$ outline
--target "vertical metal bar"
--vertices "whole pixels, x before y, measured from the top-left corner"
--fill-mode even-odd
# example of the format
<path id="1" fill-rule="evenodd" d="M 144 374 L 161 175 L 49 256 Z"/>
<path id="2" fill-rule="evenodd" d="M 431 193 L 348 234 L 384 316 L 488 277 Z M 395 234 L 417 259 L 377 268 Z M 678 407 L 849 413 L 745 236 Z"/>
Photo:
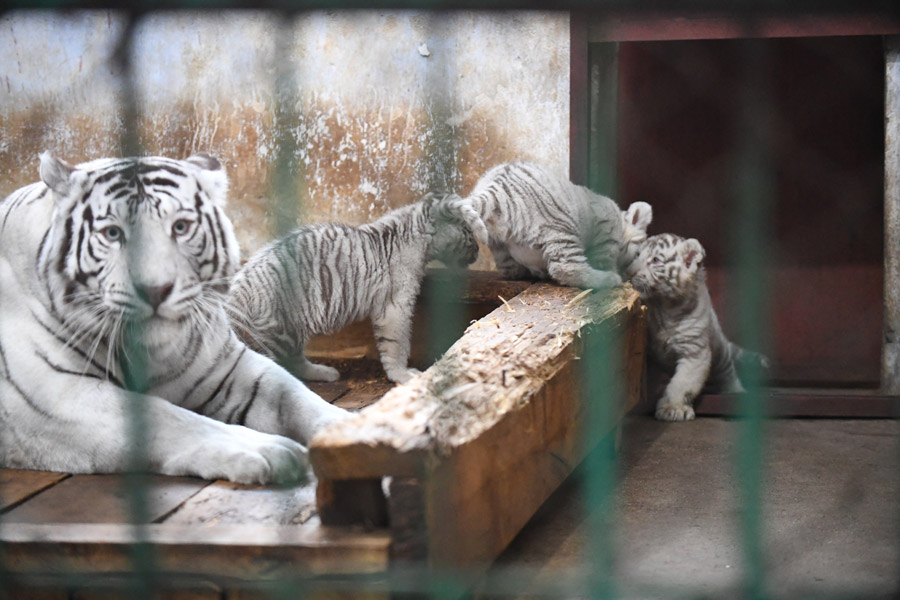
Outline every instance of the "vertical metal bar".
<path id="1" fill-rule="evenodd" d="M 614 500 L 618 476 L 615 442 L 618 417 L 618 402 L 624 390 L 620 376 L 622 353 L 613 340 L 609 331 L 588 331 L 585 337 L 585 352 L 580 364 L 584 398 L 587 408 L 587 422 L 582 441 L 588 451 L 584 462 L 585 482 L 585 504 L 587 511 L 588 553 L 590 569 L 587 581 L 589 596 L 593 598 L 614 598 L 619 595 L 613 573 L 616 548 L 616 512 Z M 587 45 L 589 77 L 587 184 L 592 191 L 608 195 L 615 195 L 617 174 L 618 43 L 600 43 Z"/>
<path id="2" fill-rule="evenodd" d="M 428 12 L 427 30 L 431 52 L 427 58 L 425 107 L 430 131 L 425 151 L 429 166 L 426 176 L 429 191 L 437 192 L 454 191 L 458 175 L 456 130 L 449 124 L 453 109 L 454 91 L 449 83 L 456 79 L 455 42 L 448 23 L 452 23 L 453 15 L 440 11 Z M 429 290 L 425 290 L 429 299 L 428 313 L 428 359 L 437 357 L 453 344 L 464 327 L 465 317 L 463 309 L 458 301 L 465 283 L 465 273 L 454 269 L 446 269 L 441 277 L 428 279 Z"/>
<path id="3" fill-rule="evenodd" d="M 130 454 L 129 467 L 124 477 L 134 535 L 132 550 L 134 577 L 129 580 L 131 587 L 130 592 L 134 598 L 151 598 L 157 589 L 158 581 L 154 552 L 147 540 L 146 526 L 149 522 L 149 510 L 147 501 L 148 471 L 147 449 L 150 436 L 148 429 L 156 425 L 147 420 L 143 404 L 136 400 L 137 396 L 127 396 L 122 399 L 128 403 Z M 123 128 L 120 138 L 121 155 L 127 157 L 139 157 L 142 153 L 140 140 L 138 106 L 135 89 L 134 71 L 132 61 L 135 34 L 144 14 L 137 12 L 128 12 L 125 17 L 125 24 L 115 51 L 111 59 L 120 84 L 118 104 L 123 120 Z M 127 361 L 126 380 L 131 391 L 141 395 L 148 387 L 147 366 L 143 361 L 144 354 L 140 346 L 140 331 L 133 326 L 125 328 L 123 336 L 124 357 Z"/>
<path id="4" fill-rule="evenodd" d="M 289 10 L 277 14 L 278 24 L 275 32 L 274 65 L 272 86 L 274 106 L 273 133 L 275 141 L 275 165 L 268 182 L 269 202 L 267 215 L 268 227 L 271 237 L 280 238 L 297 228 L 303 220 L 303 207 L 308 195 L 306 165 L 301 156 L 300 150 L 306 142 L 300 139 L 303 114 L 300 84 L 298 80 L 295 54 L 298 18 L 299 13 Z M 285 577 L 275 580 L 266 589 L 266 597 L 276 600 L 290 600 L 306 596 L 308 585 L 305 577 L 299 574 L 292 577 Z"/>
<path id="5" fill-rule="evenodd" d="M 900 36 L 887 36 L 885 40 L 885 127 L 884 180 L 884 276 L 883 335 L 881 379 L 881 391 L 886 394 L 900 395 Z"/>
<path id="6" fill-rule="evenodd" d="M 296 76 L 296 66 L 292 58 L 296 28 L 296 13 L 284 12 L 280 16 L 275 38 L 275 63 L 273 87 L 274 104 L 275 165 L 269 182 L 270 204 L 267 215 L 269 230 L 273 237 L 279 238 L 296 228 L 301 217 L 303 202 L 308 193 L 304 161 L 300 159 L 298 138 L 302 116 L 298 82 Z"/>
<path id="7" fill-rule="evenodd" d="M 736 255 L 738 260 L 738 307 L 741 338 L 750 348 L 763 348 L 767 346 L 765 323 L 769 322 L 764 268 L 767 263 L 767 228 L 770 222 L 770 207 L 774 192 L 774 169 L 771 163 L 772 133 L 770 87 L 766 71 L 770 64 L 768 44 L 743 39 L 740 52 L 741 64 L 745 71 L 738 124 L 739 145 L 736 157 L 735 206 Z M 739 425 L 736 461 L 741 502 L 740 529 L 746 570 L 742 585 L 744 598 L 763 598 L 765 593 L 765 580 L 762 543 L 762 469 L 764 440 L 763 419 L 765 414 L 764 397 L 761 388 L 761 373 L 757 365 L 750 365 L 740 373 L 748 393 L 740 396 L 739 411 L 743 418 Z"/>
<path id="8" fill-rule="evenodd" d="M 618 42 L 589 44 L 590 85 L 590 131 L 588 153 L 589 166 L 587 187 L 598 193 L 612 197 L 617 195 L 618 91 Z"/>
<path id="9" fill-rule="evenodd" d="M 587 577 L 588 595 L 592 598 L 610 599 L 618 597 L 619 593 L 614 579 L 615 539 L 617 517 L 614 499 L 618 475 L 615 441 L 618 415 L 618 401 L 622 396 L 624 388 L 620 377 L 622 352 L 613 341 L 610 331 L 588 331 L 585 335 L 585 352 L 580 363 L 584 398 L 587 408 L 587 424 L 583 431 L 582 443 L 586 445 L 587 454 L 583 464 L 585 475 L 585 499 L 588 546 L 587 563 L 590 567 Z"/>

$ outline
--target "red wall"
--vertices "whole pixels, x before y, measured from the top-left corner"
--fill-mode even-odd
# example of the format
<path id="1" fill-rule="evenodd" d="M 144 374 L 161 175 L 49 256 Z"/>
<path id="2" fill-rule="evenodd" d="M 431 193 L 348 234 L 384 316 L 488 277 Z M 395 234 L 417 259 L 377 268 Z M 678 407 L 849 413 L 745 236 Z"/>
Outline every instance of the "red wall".
<path id="1" fill-rule="evenodd" d="M 772 310 L 771 330 L 777 378 L 790 384 L 823 383 L 877 383 L 880 362 L 882 297 L 883 107 L 884 56 L 879 36 L 758 40 L 751 43 L 766 55 L 763 79 L 771 84 L 772 145 L 768 150 L 775 169 L 771 216 L 768 221 Z M 624 43 L 620 44 L 619 199 L 622 205 L 641 200 L 653 204 L 655 217 L 651 232 L 667 231 L 699 239 L 707 250 L 711 292 L 727 330 L 736 336 L 728 307 L 734 305 L 734 242 L 737 224 L 732 207 L 740 94 L 746 83 L 738 42 L 726 40 Z"/>

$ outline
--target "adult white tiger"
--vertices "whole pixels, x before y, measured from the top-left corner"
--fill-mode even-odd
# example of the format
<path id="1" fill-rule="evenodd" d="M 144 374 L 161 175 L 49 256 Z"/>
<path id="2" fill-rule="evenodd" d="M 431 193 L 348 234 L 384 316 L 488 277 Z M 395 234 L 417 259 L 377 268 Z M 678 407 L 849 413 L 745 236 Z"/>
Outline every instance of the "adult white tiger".
<path id="1" fill-rule="evenodd" d="M 229 182 L 217 159 L 201 154 L 183 161 L 160 157 L 132 159 L 100 159 L 73 167 L 45 152 L 41 157 L 39 182 L 15 191 L 0 204 L 0 465 L 83 473 L 117 472 L 129 467 L 129 405 L 140 404 L 147 424 L 146 468 L 154 472 L 255 483 L 290 481 L 300 479 L 307 469 L 305 442 L 321 427 L 347 414 L 318 397 L 274 362 L 246 348 L 232 333 L 222 306 L 229 278 L 238 267 L 238 247 L 231 224 L 223 212 Z"/>

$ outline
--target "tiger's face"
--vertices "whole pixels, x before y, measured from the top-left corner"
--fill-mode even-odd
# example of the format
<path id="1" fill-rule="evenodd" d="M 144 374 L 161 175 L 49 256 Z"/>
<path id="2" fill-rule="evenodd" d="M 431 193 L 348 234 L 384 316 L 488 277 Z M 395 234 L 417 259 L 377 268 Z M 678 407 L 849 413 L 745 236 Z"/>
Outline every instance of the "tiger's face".
<path id="1" fill-rule="evenodd" d="M 706 252 L 696 239 L 686 239 L 672 234 L 664 233 L 647 238 L 640 246 L 639 252 L 627 270 L 633 286 L 641 295 L 642 299 L 679 299 L 691 296 L 693 290 L 702 279 L 703 268 L 702 263 Z"/>
<path id="2" fill-rule="evenodd" d="M 448 267 L 454 267 L 465 268 L 476 260 L 479 250 L 478 244 L 471 228 L 460 211 L 456 201 L 457 197 L 451 195 L 439 200 L 432 209 L 433 224 L 434 230 L 432 235 L 428 253 L 428 260 L 436 259 Z"/>
<path id="3" fill-rule="evenodd" d="M 238 249 L 232 226 L 222 211 L 227 191 L 227 177 L 216 159 L 202 154 L 182 161 L 159 157 L 132 159 L 104 159 L 73 167 L 45 153 L 41 158 L 41 178 L 56 197 L 57 205 L 42 266 L 61 290 L 59 301 L 71 313 L 95 321 L 95 326 L 113 335 L 123 325 L 137 324 L 151 334 L 156 330 L 164 336 L 187 321 L 201 320 L 219 303 L 238 264 Z"/>

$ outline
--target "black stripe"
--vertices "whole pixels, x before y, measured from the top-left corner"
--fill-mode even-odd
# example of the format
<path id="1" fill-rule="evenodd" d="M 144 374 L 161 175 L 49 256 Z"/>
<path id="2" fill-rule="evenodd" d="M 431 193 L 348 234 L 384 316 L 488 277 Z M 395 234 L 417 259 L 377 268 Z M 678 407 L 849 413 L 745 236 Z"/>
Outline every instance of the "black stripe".
<path id="1" fill-rule="evenodd" d="M 1 343 L 0 346 L 0 362 L 3 366 L 3 370 L 6 374 L 6 379 L 14 389 L 31 409 L 48 420 L 60 420 L 60 417 L 49 412 L 36 404 L 14 380 L 7 361 L 5 351 Z"/>
<path id="2" fill-rule="evenodd" d="M 239 415 L 235 418 L 233 412 L 229 416 L 226 422 L 239 424 L 240 425 L 245 425 L 248 412 L 256 400 L 260 386 L 260 383 L 264 375 L 261 375 L 254 381 L 250 397 L 245 404 Z"/>
<path id="3" fill-rule="evenodd" d="M 222 379 L 217 387 L 209 397 L 195 409 L 195 412 L 205 414 L 206 407 L 212 402 L 222 389 L 226 381 L 234 371 L 241 360 L 244 354 L 248 350 L 245 346 L 241 351 L 238 357 L 229 370 Z"/>

